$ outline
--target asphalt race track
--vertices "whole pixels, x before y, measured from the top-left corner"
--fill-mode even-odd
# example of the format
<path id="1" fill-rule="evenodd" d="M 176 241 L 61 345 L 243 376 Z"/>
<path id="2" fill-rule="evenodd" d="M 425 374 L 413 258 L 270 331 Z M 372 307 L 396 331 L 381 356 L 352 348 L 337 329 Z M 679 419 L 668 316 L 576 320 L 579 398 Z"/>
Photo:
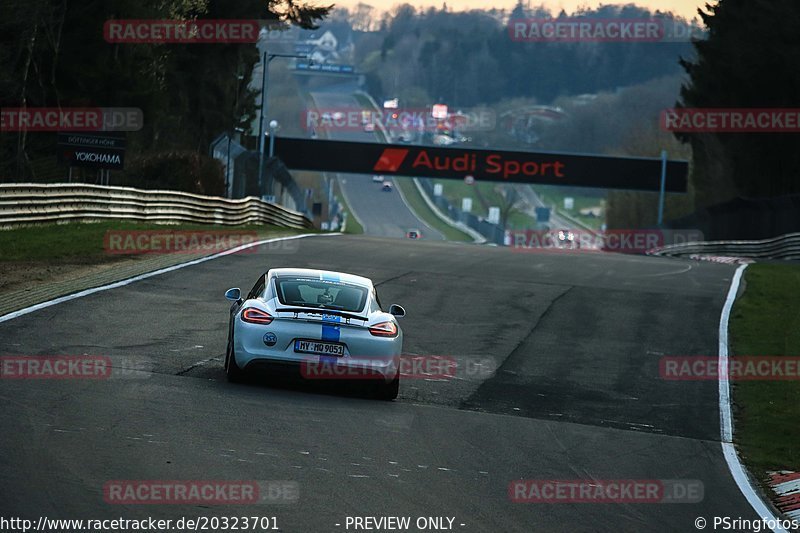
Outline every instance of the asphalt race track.
<path id="1" fill-rule="evenodd" d="M 105 355 L 115 363 L 108 380 L 0 380 L 0 505 L 4 516 L 64 518 L 124 518 L 252 515 L 275 516 L 281 532 L 345 531 L 346 516 L 455 516 L 453 530 L 474 532 L 531 531 L 693 531 L 696 516 L 756 517 L 728 472 L 720 447 L 716 382 L 663 381 L 657 363 L 663 355 L 716 355 L 718 319 L 734 268 L 730 265 L 594 253 L 547 254 L 462 244 L 343 236 L 301 238 L 285 249 L 230 255 L 60 304 L 0 323 L 0 355 Z M 377 283 L 383 304 L 402 303 L 409 313 L 402 321 L 408 354 L 454 356 L 457 361 L 493 361 L 498 370 L 492 375 L 469 375 L 447 380 L 406 379 L 395 402 L 374 401 L 343 389 L 276 383 L 228 384 L 222 371 L 228 304 L 222 293 L 234 285 L 248 290 L 263 269 L 281 266 L 319 267 L 367 275 Z M 287 480 L 299 483 L 299 502 L 281 505 L 114 505 L 104 502 L 103 485 L 110 480 Z M 702 481 L 705 495 L 701 503 L 579 504 L 511 503 L 508 486 L 515 479 L 689 479 Z"/>
<path id="2" fill-rule="evenodd" d="M 441 233 L 417 218 L 401 197 L 397 186 L 390 192 L 382 192 L 380 184 L 371 182 L 372 176 L 367 175 L 341 174 L 339 178 L 339 184 L 351 209 L 355 212 L 367 235 L 391 237 L 404 237 L 409 229 L 418 229 L 425 240 L 443 240 Z M 352 93 L 353 88 L 348 85 L 338 86 L 334 85 L 325 90 L 314 91 L 311 95 L 318 109 L 347 113 L 364 109 Z M 360 128 L 334 128 L 327 133 L 329 138 L 338 140 L 368 142 L 380 142 L 374 133 L 361 131 Z M 395 183 L 399 179 L 411 179 L 386 176 L 386 180 Z"/>

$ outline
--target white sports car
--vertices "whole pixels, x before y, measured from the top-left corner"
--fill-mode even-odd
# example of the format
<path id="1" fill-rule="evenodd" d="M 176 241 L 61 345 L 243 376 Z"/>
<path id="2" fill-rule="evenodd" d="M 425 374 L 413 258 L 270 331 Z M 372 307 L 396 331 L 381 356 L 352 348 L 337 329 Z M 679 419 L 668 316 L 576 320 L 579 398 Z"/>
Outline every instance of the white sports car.
<path id="1" fill-rule="evenodd" d="M 382 310 L 375 288 L 370 279 L 350 274 L 308 269 L 281 268 L 271 270 L 259 277 L 251 291 L 243 297 L 239 288 L 229 289 L 224 296 L 231 301 L 225 368 L 229 381 L 240 381 L 247 370 L 259 367 L 270 369 L 291 367 L 307 379 L 369 379 L 376 383 L 377 397 L 390 400 L 398 396 L 403 334 L 395 319 L 405 316 L 405 311 L 400 305 L 392 304 L 387 313 Z"/>

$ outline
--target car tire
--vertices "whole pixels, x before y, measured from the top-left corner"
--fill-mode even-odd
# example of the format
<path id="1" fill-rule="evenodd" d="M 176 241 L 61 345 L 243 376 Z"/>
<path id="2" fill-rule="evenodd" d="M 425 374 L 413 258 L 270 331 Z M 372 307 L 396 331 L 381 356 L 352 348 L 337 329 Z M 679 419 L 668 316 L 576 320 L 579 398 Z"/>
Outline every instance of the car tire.
<path id="1" fill-rule="evenodd" d="M 399 387 L 400 377 L 399 374 L 389 383 L 382 382 L 377 385 L 375 393 L 375 398 L 382 400 L 389 401 L 396 399 L 399 393 Z"/>
<path id="2" fill-rule="evenodd" d="M 232 340 L 229 338 L 227 347 L 224 367 L 225 369 L 227 380 L 233 383 L 239 383 L 243 381 L 245 376 L 244 371 L 239 368 L 235 360 Z"/>

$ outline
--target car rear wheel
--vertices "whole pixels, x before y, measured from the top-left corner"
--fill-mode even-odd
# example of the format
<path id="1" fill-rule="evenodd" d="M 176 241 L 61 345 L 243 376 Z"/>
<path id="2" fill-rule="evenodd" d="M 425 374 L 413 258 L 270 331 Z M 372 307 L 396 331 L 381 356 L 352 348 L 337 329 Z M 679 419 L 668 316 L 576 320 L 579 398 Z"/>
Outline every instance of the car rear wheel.
<path id="1" fill-rule="evenodd" d="M 235 359 L 232 340 L 229 339 L 226 352 L 225 365 L 224 365 L 228 382 L 238 383 L 243 381 L 244 377 L 244 373 L 238 366 Z"/>
<path id="2" fill-rule="evenodd" d="M 399 385 L 400 377 L 399 374 L 389 383 L 382 382 L 378 384 L 375 393 L 375 397 L 381 400 L 390 401 L 396 399 L 399 393 Z"/>

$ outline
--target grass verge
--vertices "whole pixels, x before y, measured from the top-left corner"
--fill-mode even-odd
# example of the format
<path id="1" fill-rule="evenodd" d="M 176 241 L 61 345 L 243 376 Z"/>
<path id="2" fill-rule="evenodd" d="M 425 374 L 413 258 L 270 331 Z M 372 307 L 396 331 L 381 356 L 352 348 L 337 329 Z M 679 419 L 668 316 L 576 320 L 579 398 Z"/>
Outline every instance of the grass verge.
<path id="1" fill-rule="evenodd" d="M 491 206 L 501 207 L 505 205 L 505 200 L 498 190 L 497 184 L 485 182 L 478 182 L 470 186 L 463 181 L 453 180 L 437 180 L 443 187 L 443 193 L 452 205 L 460 206 L 463 198 L 472 198 L 472 213 L 478 216 L 487 217 L 488 211 L 481 202 L 481 197 Z M 536 227 L 536 219 L 516 208 L 511 214 L 507 222 L 507 229 L 527 229 Z"/>
<path id="2" fill-rule="evenodd" d="M 418 216 L 427 224 L 441 233 L 448 240 L 459 242 L 473 242 L 473 238 L 462 231 L 449 225 L 439 218 L 430 208 L 424 199 L 411 178 L 398 178 L 394 180 L 398 188 L 400 188 L 404 197 L 413 211 Z"/>
<path id="3" fill-rule="evenodd" d="M 107 231 L 130 231 L 157 230 L 166 232 L 183 231 L 256 232 L 259 236 L 286 235 L 305 233 L 309 231 L 265 225 L 222 226 L 218 225 L 183 224 L 172 225 L 118 221 L 106 221 L 93 223 L 76 223 L 39 225 L 5 230 L 0 230 L 0 263 L 11 261 L 54 261 L 79 259 L 83 262 L 91 262 L 120 257 L 106 253 L 104 246 L 104 238 Z"/>
<path id="4" fill-rule="evenodd" d="M 346 220 L 347 220 L 344 233 L 349 234 L 363 234 L 364 232 L 363 227 L 352 213 L 342 192 L 338 180 L 335 180 L 334 185 L 334 193 L 339 202 L 344 213 L 346 213 Z"/>
<path id="5" fill-rule="evenodd" d="M 730 322 L 732 353 L 741 356 L 800 356 L 800 266 L 784 264 L 752 264 L 745 271 L 746 291 L 734 306 Z M 733 384 L 733 397 L 735 409 L 735 441 L 747 466 L 758 477 L 764 480 L 767 471 L 784 469 L 800 471 L 800 380 L 792 379 L 785 381 L 738 381 Z"/>
<path id="6" fill-rule="evenodd" d="M 557 186 L 541 185 L 533 185 L 533 189 L 546 205 L 555 205 L 558 211 L 562 212 L 594 229 L 599 229 L 605 221 L 605 198 L 594 195 L 583 195 L 571 189 Z M 579 210 L 586 208 L 597 207 L 598 206 L 604 207 L 604 213 L 599 217 L 581 215 Z M 574 208 L 571 210 L 564 209 L 564 197 L 572 197 L 574 201 Z"/>

